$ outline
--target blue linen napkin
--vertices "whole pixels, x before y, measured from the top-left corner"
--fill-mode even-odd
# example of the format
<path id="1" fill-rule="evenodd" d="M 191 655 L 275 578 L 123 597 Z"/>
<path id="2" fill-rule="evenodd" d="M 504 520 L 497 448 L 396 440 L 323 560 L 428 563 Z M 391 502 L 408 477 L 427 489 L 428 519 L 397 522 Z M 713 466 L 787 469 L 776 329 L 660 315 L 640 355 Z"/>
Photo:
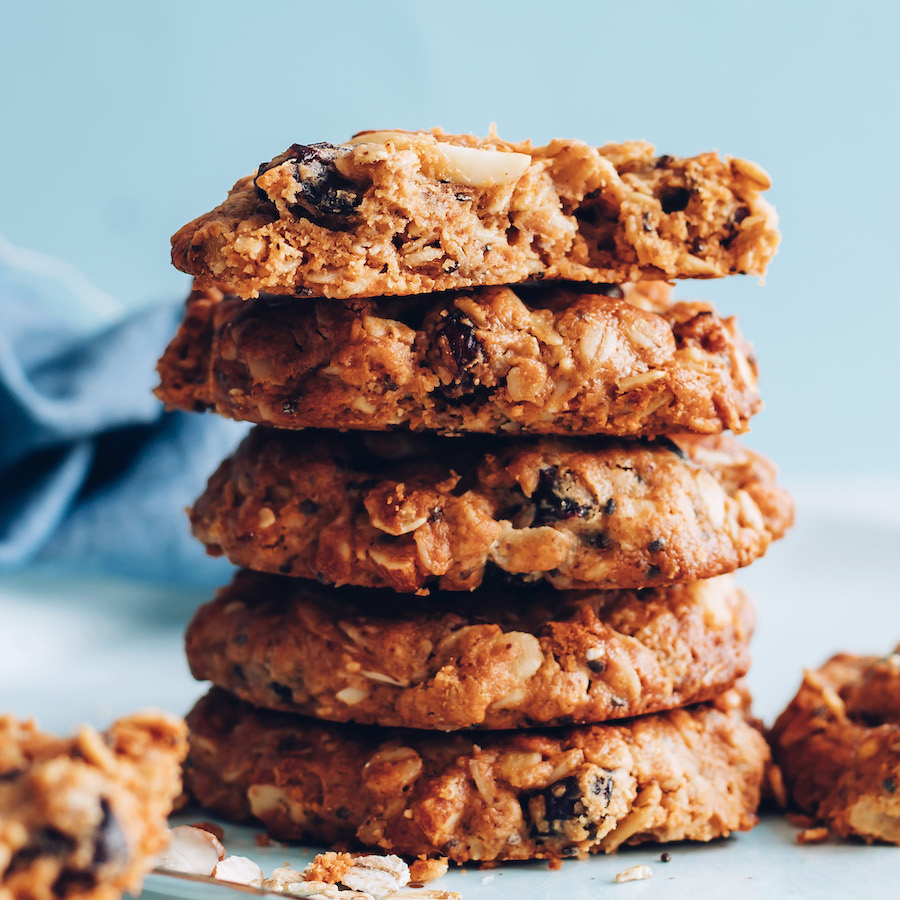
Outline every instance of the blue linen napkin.
<path id="1" fill-rule="evenodd" d="M 115 575 L 175 584 L 211 584 L 228 580 L 229 564 L 206 556 L 201 545 L 190 537 L 184 509 L 202 489 L 209 475 L 248 427 L 213 416 L 166 413 L 150 391 L 156 383 L 155 363 L 181 319 L 182 297 L 129 314 L 62 263 L 14 248 L 0 237 L 0 573 L 28 565 L 56 571 Z"/>

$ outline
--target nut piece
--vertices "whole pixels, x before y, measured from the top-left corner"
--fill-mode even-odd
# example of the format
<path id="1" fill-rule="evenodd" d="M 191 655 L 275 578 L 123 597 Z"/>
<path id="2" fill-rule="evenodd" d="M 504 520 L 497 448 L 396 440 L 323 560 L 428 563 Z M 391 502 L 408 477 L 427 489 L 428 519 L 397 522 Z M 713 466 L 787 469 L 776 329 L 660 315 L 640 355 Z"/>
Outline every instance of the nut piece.
<path id="1" fill-rule="evenodd" d="M 437 179 L 474 187 L 491 187 L 518 181 L 528 168 L 532 160 L 530 154 L 466 147 L 436 141 L 433 148 L 434 158 L 428 157 L 422 159 L 422 168 L 425 173 Z M 415 143 L 416 133 L 388 131 L 362 133 L 350 139 L 349 144 L 369 143 L 384 144 L 390 141 L 397 150 L 411 149 Z"/>
<path id="2" fill-rule="evenodd" d="M 224 847 L 218 839 L 208 831 L 190 826 L 179 826 L 171 830 L 171 841 L 168 848 L 155 865 L 159 870 L 206 876 L 211 876 L 225 853 Z"/>
<path id="3" fill-rule="evenodd" d="M 256 887 L 262 887 L 263 879 L 263 873 L 259 865 L 247 857 L 232 855 L 220 860 L 212 874 L 216 879 L 232 883 L 244 884 Z"/>
<path id="4" fill-rule="evenodd" d="M 647 879 L 652 877 L 652 871 L 650 867 L 646 865 L 636 865 L 621 871 L 615 876 L 615 883 L 622 883 Z"/>

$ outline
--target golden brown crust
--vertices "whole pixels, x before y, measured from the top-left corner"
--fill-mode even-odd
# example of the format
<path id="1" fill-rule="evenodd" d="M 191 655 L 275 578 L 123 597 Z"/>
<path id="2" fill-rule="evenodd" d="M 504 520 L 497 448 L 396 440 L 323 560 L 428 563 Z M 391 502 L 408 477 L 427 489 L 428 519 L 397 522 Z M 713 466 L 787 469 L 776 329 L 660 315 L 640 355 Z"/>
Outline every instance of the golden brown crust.
<path id="1" fill-rule="evenodd" d="M 650 436 L 677 431 L 708 433 L 745 430 L 749 419 L 760 407 L 755 360 L 732 319 L 721 320 L 710 305 L 698 302 L 668 303 L 658 314 L 638 307 L 656 305 L 664 291 L 610 286 L 623 300 L 586 292 L 572 286 L 548 285 L 528 288 L 486 288 L 467 293 L 398 300 L 314 301 L 302 304 L 270 297 L 245 302 L 218 289 L 194 290 L 189 299 L 184 321 L 158 365 L 161 382 L 155 394 L 169 406 L 189 411 L 211 408 L 223 416 L 288 429 L 315 427 L 378 430 L 401 427 L 445 433 L 464 432 L 602 433 L 623 436 Z"/>
<path id="2" fill-rule="evenodd" d="M 709 840 L 753 827 L 768 749 L 759 732 L 745 721 L 740 701 L 724 694 L 719 707 L 706 706 L 642 717 L 622 724 L 585 726 L 547 732 L 458 733 L 451 735 L 326 724 L 285 714 L 255 710 L 216 689 L 201 700 L 188 717 L 192 746 L 185 777 L 196 799 L 218 813 L 241 821 L 258 817 L 276 838 L 352 841 L 411 856 L 436 852 L 455 861 L 546 858 L 612 851 L 621 845 L 644 841 Z"/>
<path id="3" fill-rule="evenodd" d="M 856 835 L 867 841 L 880 840 L 900 844 L 900 647 L 887 658 L 835 655 L 819 670 L 806 672 L 800 690 L 776 722 L 769 737 L 792 802 L 827 825 L 836 835 Z"/>
<path id="4" fill-rule="evenodd" d="M 761 195 L 770 186 L 767 174 L 755 164 L 709 152 L 693 158 L 657 157 L 649 144 L 637 142 L 594 148 L 575 140 L 555 140 L 545 147 L 438 132 L 398 133 L 380 143 L 297 145 L 236 184 L 223 205 L 183 227 L 172 239 L 172 263 L 207 284 L 226 281 L 244 298 L 263 292 L 339 298 L 410 294 L 521 282 L 539 277 L 605 283 L 691 277 L 718 277 L 733 273 L 763 274 L 779 240 L 774 212 Z M 525 165 L 503 175 L 484 171 L 510 162 Z M 447 157 L 469 156 L 458 165 Z"/>
<path id="5" fill-rule="evenodd" d="M 432 597 L 425 601 L 374 589 L 333 588 L 306 581 L 244 571 L 212 601 L 198 610 L 187 632 L 187 656 L 194 676 L 228 690 L 256 706 L 290 711 L 335 721 L 442 730 L 476 727 L 497 729 L 598 722 L 650 713 L 711 699 L 744 674 L 749 666 L 748 646 L 754 623 L 753 606 L 728 576 L 687 585 L 637 591 L 561 592 L 542 586 L 513 590 L 484 586 L 474 593 Z"/>
<path id="6" fill-rule="evenodd" d="M 773 466 L 724 435 L 637 442 L 605 438 L 499 438 L 473 435 L 460 439 L 405 433 L 388 434 L 274 431 L 257 427 L 215 474 L 190 514 L 194 532 L 212 554 L 225 553 L 237 566 L 337 583 L 413 592 L 433 585 L 446 590 L 473 590 L 487 574 L 514 575 L 517 582 L 545 580 L 557 588 L 634 588 L 691 581 L 723 574 L 756 559 L 791 524 L 792 508 L 788 494 L 776 486 Z"/>
<path id="7" fill-rule="evenodd" d="M 118 900 L 126 890 L 135 892 L 169 840 L 166 819 L 181 788 L 181 764 L 188 750 L 184 722 L 156 713 L 142 713 L 119 720 L 103 735 L 85 727 L 74 739 L 60 739 L 38 732 L 33 722 L 19 722 L 11 716 L 0 717 L 0 899 L 9 900 L 58 900 L 69 897 Z"/>

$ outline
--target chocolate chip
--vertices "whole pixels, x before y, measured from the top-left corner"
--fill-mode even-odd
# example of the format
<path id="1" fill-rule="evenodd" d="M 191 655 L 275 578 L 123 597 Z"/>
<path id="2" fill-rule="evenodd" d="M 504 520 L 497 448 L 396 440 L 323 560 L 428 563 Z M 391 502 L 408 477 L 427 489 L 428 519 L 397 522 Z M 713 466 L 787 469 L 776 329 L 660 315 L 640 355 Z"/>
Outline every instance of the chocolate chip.
<path id="1" fill-rule="evenodd" d="M 289 415 L 293 415 L 295 412 L 295 407 L 293 401 L 289 399 L 283 401 L 282 406 L 282 410 L 284 414 Z"/>
<path id="2" fill-rule="evenodd" d="M 293 703 L 293 693 L 290 687 L 273 680 L 269 682 L 268 688 L 283 702 L 288 703 Z"/>
<path id="3" fill-rule="evenodd" d="M 112 811 L 109 802 L 105 797 L 100 799 L 102 818 L 94 839 L 93 865 L 98 866 L 109 863 L 120 864 L 128 860 L 130 855 L 128 841 L 124 831 L 117 817 Z"/>
<path id="4" fill-rule="evenodd" d="M 349 819 L 351 814 L 350 810 L 342 806 L 335 809 L 335 816 L 341 820 L 345 820 Z"/>
<path id="5" fill-rule="evenodd" d="M 887 777 L 883 780 L 882 785 L 885 791 L 892 794 L 896 792 L 897 788 L 897 784 L 895 780 L 891 777 Z"/>
<path id="6" fill-rule="evenodd" d="M 243 668 L 240 664 L 234 663 L 232 665 L 232 672 L 235 678 L 242 682 L 246 682 L 246 676 Z"/>
<path id="7" fill-rule="evenodd" d="M 740 206 L 734 213 L 732 217 L 732 221 L 734 225 L 738 225 L 743 222 L 746 218 L 750 216 L 750 209 L 746 206 Z"/>
<path id="8" fill-rule="evenodd" d="M 649 212 L 644 212 L 642 216 L 642 228 L 645 233 L 650 233 L 654 231 L 653 219 Z"/>
<path id="9" fill-rule="evenodd" d="M 606 661 L 602 659 L 592 659 L 587 661 L 587 665 L 590 670 L 597 674 L 602 674 L 607 667 Z"/>
<path id="10" fill-rule="evenodd" d="M 672 163 L 673 157 L 669 155 L 663 155 L 658 157 L 653 166 L 657 169 L 666 168 Z"/>
<path id="11" fill-rule="evenodd" d="M 455 192 L 455 198 L 460 202 L 471 202 L 473 198 L 469 195 L 463 192 Z"/>
<path id="12" fill-rule="evenodd" d="M 234 636 L 233 641 L 237 646 L 242 646 L 246 644 L 248 639 L 248 635 L 242 632 Z"/>
<path id="13" fill-rule="evenodd" d="M 576 776 L 570 776 L 550 786 L 540 793 L 544 801 L 544 815 L 550 825 L 550 833 L 555 833 L 554 823 L 560 823 L 577 817 L 584 812 L 581 790 Z"/>
<path id="14" fill-rule="evenodd" d="M 532 525 L 536 526 L 552 522 L 566 520 L 577 517 L 586 517 L 591 511 L 591 505 L 580 504 L 572 498 L 561 496 L 557 491 L 559 484 L 559 475 L 557 467 L 548 467 L 539 471 L 538 484 L 530 499 L 535 505 L 535 515 Z"/>
<path id="15" fill-rule="evenodd" d="M 610 772 L 596 777 L 591 785 L 591 793 L 602 798 L 606 806 L 608 806 L 612 798 L 614 787 L 614 780 Z"/>
<path id="16" fill-rule="evenodd" d="M 663 538 L 657 538 L 650 543 L 647 548 L 649 552 L 657 552 L 663 550 L 667 544 Z"/>
<path id="17" fill-rule="evenodd" d="M 300 505 L 300 509 L 301 513 L 308 516 L 316 513 L 319 508 L 318 504 L 310 499 L 305 499 Z"/>
<path id="18" fill-rule="evenodd" d="M 665 850 L 660 857 L 660 862 L 667 863 L 671 861 L 672 857 L 671 853 Z"/>
<path id="19" fill-rule="evenodd" d="M 655 565 L 651 564 L 647 569 L 646 577 L 649 579 L 654 579 L 658 577 L 661 571 L 659 567 Z"/>
<path id="20" fill-rule="evenodd" d="M 667 214 L 682 211 L 686 208 L 692 195 L 691 191 L 686 188 L 668 188 L 661 193 L 659 197 L 663 213 Z"/>
<path id="21" fill-rule="evenodd" d="M 615 513 L 617 506 L 615 498 L 610 498 L 606 503 L 602 510 L 605 515 L 611 515 Z"/>
<path id="22" fill-rule="evenodd" d="M 437 523 L 442 521 L 444 516 L 443 513 L 443 509 L 440 507 L 434 507 L 430 512 L 428 520 L 430 522 Z"/>

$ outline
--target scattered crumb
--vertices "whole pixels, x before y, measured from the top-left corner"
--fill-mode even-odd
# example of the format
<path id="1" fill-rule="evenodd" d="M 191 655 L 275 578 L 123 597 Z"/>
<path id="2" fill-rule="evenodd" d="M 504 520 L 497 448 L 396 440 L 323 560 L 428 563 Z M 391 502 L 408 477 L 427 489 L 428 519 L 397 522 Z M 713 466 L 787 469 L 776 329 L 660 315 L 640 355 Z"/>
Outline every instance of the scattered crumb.
<path id="1" fill-rule="evenodd" d="M 556 871 L 562 868 L 562 860 L 557 857 L 553 857 L 548 860 L 548 868 L 553 871 Z"/>
<path id="2" fill-rule="evenodd" d="M 343 878 L 354 865 L 354 859 L 349 853 L 328 852 L 317 855 L 306 868 L 303 874 L 304 880 L 337 884 L 341 882 Z"/>
<path id="3" fill-rule="evenodd" d="M 816 819 L 808 815 L 797 813 L 788 813 L 786 817 L 789 823 L 799 828 L 808 829 L 816 826 Z"/>
<path id="4" fill-rule="evenodd" d="M 652 877 L 652 871 L 650 867 L 646 865 L 637 865 L 628 868 L 618 873 L 615 877 L 615 883 L 622 883 L 647 879 Z"/>
<path id="5" fill-rule="evenodd" d="M 797 842 L 802 845 L 809 844 L 814 844 L 824 842 L 830 836 L 830 832 L 827 827 L 821 826 L 822 827 L 806 828 L 797 835 Z"/>
<path id="6" fill-rule="evenodd" d="M 448 870 L 448 857 L 441 857 L 434 859 L 418 859 L 411 864 L 410 869 L 410 877 L 412 882 L 421 883 L 426 883 L 444 876 Z"/>
<path id="7" fill-rule="evenodd" d="M 200 829 L 214 835 L 220 842 L 224 842 L 225 831 L 222 827 L 210 822 L 204 821 L 199 821 L 197 822 L 191 823 L 191 827 Z"/>
<path id="8" fill-rule="evenodd" d="M 254 840 L 257 847 L 264 848 L 270 846 L 272 843 L 271 839 L 267 833 L 262 832 L 254 833 Z"/>

